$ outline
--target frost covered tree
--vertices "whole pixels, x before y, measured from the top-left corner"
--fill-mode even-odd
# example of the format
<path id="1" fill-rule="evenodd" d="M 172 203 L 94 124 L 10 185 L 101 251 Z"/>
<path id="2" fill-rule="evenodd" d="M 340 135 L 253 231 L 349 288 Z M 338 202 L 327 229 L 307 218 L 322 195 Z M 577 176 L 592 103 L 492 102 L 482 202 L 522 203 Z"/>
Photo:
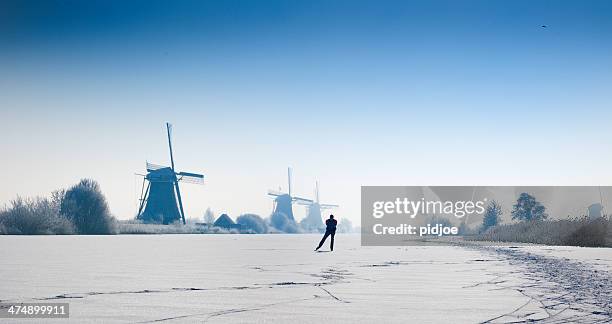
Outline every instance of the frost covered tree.
<path id="1" fill-rule="evenodd" d="M 79 234 L 113 234 L 115 231 L 115 223 L 114 219 L 110 214 L 106 199 L 102 193 L 97 182 L 90 179 L 82 179 L 79 183 L 67 190 L 63 195 L 60 208 L 60 214 L 64 216 L 72 222 Z"/>
<path id="2" fill-rule="evenodd" d="M 299 231 L 298 227 L 294 220 L 290 218 L 285 214 L 281 212 L 277 212 L 272 214 L 269 220 L 271 226 L 272 226 L 278 230 L 287 233 L 298 233 Z"/>
<path id="3" fill-rule="evenodd" d="M 70 221 L 59 214 L 59 210 L 51 199 L 38 197 L 33 199 L 16 197 L 18 198 L 12 200 L 9 206 L 4 208 L 0 209 L 0 234 L 35 235 L 66 234 L 72 234 L 75 232 L 74 227 Z"/>
<path id="4" fill-rule="evenodd" d="M 516 203 L 513 207 L 511 214 L 513 220 L 528 221 L 538 221 L 546 219 L 548 216 L 545 207 L 532 196 L 527 193 L 521 193 Z"/>
<path id="5" fill-rule="evenodd" d="M 352 222 L 348 219 L 346 218 L 342 218 L 338 224 L 337 227 L 337 231 L 340 233 L 352 233 L 353 231 L 353 227 Z"/>
<path id="6" fill-rule="evenodd" d="M 500 217 L 501 217 L 503 213 L 501 204 L 494 200 L 490 201 L 485 210 L 482 226 L 482 230 L 484 231 L 490 227 L 498 225 L 500 221 Z"/>
<path id="7" fill-rule="evenodd" d="M 247 229 L 255 233 L 259 234 L 263 234 L 268 232 L 268 227 L 266 223 L 260 216 L 253 214 L 243 214 L 237 218 L 237 223 L 243 225 Z"/>

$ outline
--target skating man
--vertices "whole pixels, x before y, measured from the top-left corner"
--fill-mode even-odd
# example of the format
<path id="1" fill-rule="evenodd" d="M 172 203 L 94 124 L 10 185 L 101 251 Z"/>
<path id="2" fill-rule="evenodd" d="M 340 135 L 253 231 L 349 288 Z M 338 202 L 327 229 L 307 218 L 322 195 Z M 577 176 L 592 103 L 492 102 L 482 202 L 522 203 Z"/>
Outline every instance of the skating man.
<path id="1" fill-rule="evenodd" d="M 328 236 L 332 235 L 331 236 L 330 250 L 333 251 L 334 241 L 335 232 L 336 232 L 337 221 L 335 220 L 333 215 L 330 215 L 328 220 L 326 220 L 326 231 L 318 246 L 315 250 L 316 252 L 323 245 Z"/>

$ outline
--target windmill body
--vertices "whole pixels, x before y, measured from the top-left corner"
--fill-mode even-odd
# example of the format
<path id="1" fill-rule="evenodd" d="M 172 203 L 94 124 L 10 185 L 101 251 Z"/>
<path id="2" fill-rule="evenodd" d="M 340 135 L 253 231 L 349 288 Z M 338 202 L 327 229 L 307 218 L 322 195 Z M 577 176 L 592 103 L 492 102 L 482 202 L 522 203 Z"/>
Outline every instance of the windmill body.
<path id="1" fill-rule="evenodd" d="M 293 200 L 291 196 L 288 194 L 283 194 L 275 197 L 275 207 L 273 212 L 276 213 L 282 213 L 286 215 L 289 220 L 295 221 L 295 220 L 292 209 Z"/>
<path id="2" fill-rule="evenodd" d="M 315 202 L 307 206 L 307 216 L 301 221 L 301 225 L 304 230 L 308 232 L 322 232 L 325 226 L 322 220 L 322 216 L 321 211 L 320 204 Z"/>
<path id="3" fill-rule="evenodd" d="M 148 223 L 154 223 L 169 224 L 180 220 L 185 225 L 185 217 L 179 185 L 179 182 L 186 182 L 198 184 L 202 184 L 204 176 L 200 174 L 185 172 L 176 172 L 174 168 L 174 161 L 171 138 L 171 125 L 166 123 L 169 144 L 171 167 L 163 166 L 147 163 L 147 173 L 144 179 L 143 186 L 137 218 L 138 219 Z M 149 183 L 148 184 L 145 191 L 144 187 L 145 181 Z"/>
<path id="4" fill-rule="evenodd" d="M 169 224 L 182 219 L 182 216 L 177 205 L 177 200 L 175 192 L 175 188 L 176 176 L 170 167 L 165 167 L 155 170 L 149 169 L 145 179 L 149 182 L 149 187 L 146 199 L 145 209 L 139 214 L 138 218 L 148 223 L 156 223 Z"/>

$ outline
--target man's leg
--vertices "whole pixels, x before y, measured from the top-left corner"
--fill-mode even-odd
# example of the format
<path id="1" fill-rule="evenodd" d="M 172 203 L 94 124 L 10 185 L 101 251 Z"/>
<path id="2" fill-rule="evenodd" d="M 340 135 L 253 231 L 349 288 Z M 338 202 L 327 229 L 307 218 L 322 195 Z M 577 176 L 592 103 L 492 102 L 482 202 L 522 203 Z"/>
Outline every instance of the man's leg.
<path id="1" fill-rule="evenodd" d="M 335 232 L 334 230 L 331 234 L 331 241 L 330 248 L 332 252 L 334 248 L 334 242 Z"/>
<path id="2" fill-rule="evenodd" d="M 330 233 L 326 231 L 326 232 L 320 242 L 317 248 L 315 249 L 318 250 L 323 245 L 326 239 L 330 234 Z"/>

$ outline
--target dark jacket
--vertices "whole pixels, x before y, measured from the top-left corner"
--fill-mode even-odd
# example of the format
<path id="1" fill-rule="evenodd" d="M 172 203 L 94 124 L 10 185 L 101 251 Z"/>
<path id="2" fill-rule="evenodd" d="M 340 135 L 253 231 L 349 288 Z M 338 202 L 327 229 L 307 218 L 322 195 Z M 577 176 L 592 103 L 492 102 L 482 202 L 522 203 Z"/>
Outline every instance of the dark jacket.
<path id="1" fill-rule="evenodd" d="M 336 230 L 337 222 L 335 219 L 327 219 L 325 223 L 326 223 L 326 231 L 333 232 L 337 231 Z"/>

